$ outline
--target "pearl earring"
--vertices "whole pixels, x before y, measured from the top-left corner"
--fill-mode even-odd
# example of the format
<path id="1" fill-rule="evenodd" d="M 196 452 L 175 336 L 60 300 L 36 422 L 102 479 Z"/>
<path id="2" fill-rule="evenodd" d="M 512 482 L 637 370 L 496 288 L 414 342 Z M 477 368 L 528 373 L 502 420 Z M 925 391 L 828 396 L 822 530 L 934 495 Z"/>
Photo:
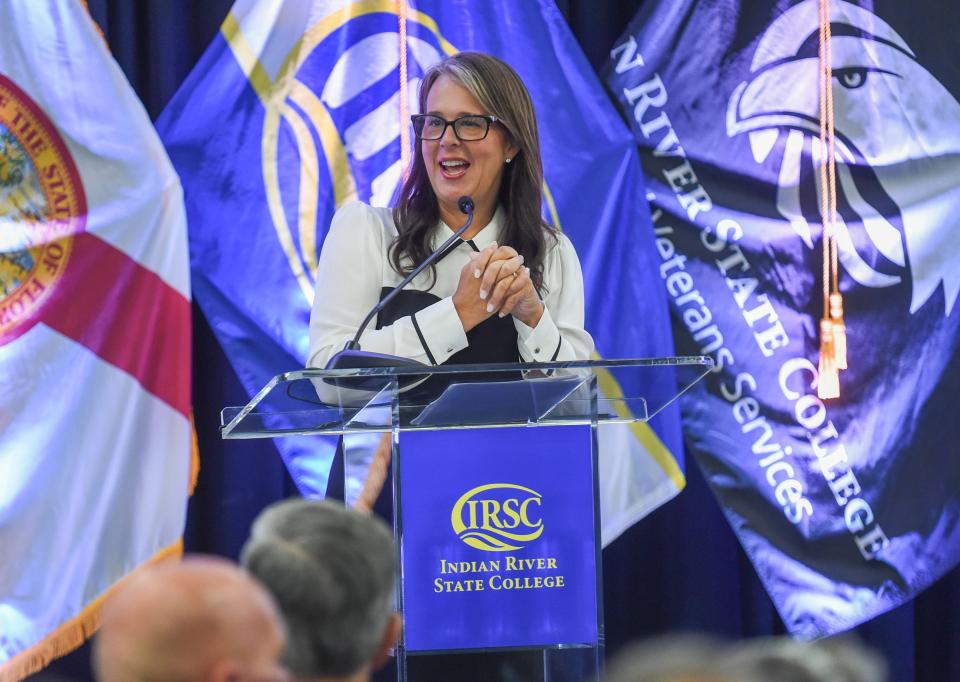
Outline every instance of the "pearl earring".
<path id="1" fill-rule="evenodd" d="M 512 159 L 513 158 L 506 158 L 505 161 L 507 164 L 511 163 Z"/>

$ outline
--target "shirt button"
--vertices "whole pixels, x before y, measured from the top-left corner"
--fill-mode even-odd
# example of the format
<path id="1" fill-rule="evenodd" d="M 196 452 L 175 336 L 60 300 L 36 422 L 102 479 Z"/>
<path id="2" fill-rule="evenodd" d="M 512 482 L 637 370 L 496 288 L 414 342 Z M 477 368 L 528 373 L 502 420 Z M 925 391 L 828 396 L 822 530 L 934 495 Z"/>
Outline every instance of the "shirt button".
<path id="1" fill-rule="evenodd" d="M 541 351 L 542 350 L 538 347 L 534 349 L 534 353 L 537 354 L 539 354 Z"/>
<path id="2" fill-rule="evenodd" d="M 447 353 L 453 353 L 454 351 L 453 347 L 448 347 L 446 350 Z"/>

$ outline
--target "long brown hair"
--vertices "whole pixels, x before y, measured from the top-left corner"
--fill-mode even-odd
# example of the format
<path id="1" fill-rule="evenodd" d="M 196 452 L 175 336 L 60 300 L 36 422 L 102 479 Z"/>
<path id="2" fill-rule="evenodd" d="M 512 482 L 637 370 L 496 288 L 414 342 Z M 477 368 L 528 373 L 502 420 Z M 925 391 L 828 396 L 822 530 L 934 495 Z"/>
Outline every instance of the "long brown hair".
<path id="1" fill-rule="evenodd" d="M 541 210 L 543 174 L 535 112 L 528 91 L 515 71 L 503 61 L 487 54 L 467 51 L 451 56 L 429 68 L 423 78 L 419 93 L 420 111 L 425 111 L 427 96 L 440 75 L 446 75 L 466 89 L 489 114 L 496 116 L 509 137 L 519 150 L 512 162 L 505 167 L 498 198 L 506 217 L 499 239 L 501 244 L 510 246 L 523 256 L 537 291 L 543 293 L 543 269 L 548 237 L 556 241 L 555 231 L 542 220 Z M 422 145 L 418 142 L 415 147 L 412 165 L 408 176 L 399 191 L 393 214 L 398 234 L 389 251 L 391 265 L 399 274 L 408 274 L 431 253 L 430 236 L 439 220 L 438 200 L 430 183 L 422 153 Z"/>

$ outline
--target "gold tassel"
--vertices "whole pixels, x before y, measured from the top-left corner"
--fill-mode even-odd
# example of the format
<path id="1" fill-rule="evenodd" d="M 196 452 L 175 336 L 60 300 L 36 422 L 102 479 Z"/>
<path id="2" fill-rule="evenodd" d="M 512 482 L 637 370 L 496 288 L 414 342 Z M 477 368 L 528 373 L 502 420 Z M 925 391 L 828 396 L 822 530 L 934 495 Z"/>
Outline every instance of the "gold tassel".
<path id="1" fill-rule="evenodd" d="M 818 372 L 819 376 L 818 395 L 821 399 L 833 399 L 839 397 L 839 374 L 837 366 L 836 354 L 833 331 L 833 323 L 828 319 L 822 319 L 820 324 L 821 330 L 821 339 Z"/>
<path id="2" fill-rule="evenodd" d="M 843 312 L 842 297 L 840 293 L 835 293 L 830 295 L 830 314 L 833 332 L 834 353 L 836 360 L 836 365 L 839 370 L 843 370 L 847 369 L 847 347 Z"/>

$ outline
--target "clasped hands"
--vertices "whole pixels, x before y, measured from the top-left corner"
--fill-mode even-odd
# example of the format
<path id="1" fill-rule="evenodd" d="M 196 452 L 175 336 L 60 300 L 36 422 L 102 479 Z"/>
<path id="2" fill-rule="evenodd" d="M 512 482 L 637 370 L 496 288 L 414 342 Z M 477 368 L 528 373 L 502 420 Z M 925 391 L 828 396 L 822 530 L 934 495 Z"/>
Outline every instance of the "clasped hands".
<path id="1" fill-rule="evenodd" d="M 457 289 L 453 296 L 453 302 L 465 330 L 468 331 L 494 314 L 504 317 L 509 314 L 530 327 L 535 327 L 543 314 L 543 304 L 533 285 L 529 268 L 523 265 L 523 256 L 509 246 L 500 246 L 495 241 L 482 250 L 471 255 L 469 262 L 462 269 Z"/>

